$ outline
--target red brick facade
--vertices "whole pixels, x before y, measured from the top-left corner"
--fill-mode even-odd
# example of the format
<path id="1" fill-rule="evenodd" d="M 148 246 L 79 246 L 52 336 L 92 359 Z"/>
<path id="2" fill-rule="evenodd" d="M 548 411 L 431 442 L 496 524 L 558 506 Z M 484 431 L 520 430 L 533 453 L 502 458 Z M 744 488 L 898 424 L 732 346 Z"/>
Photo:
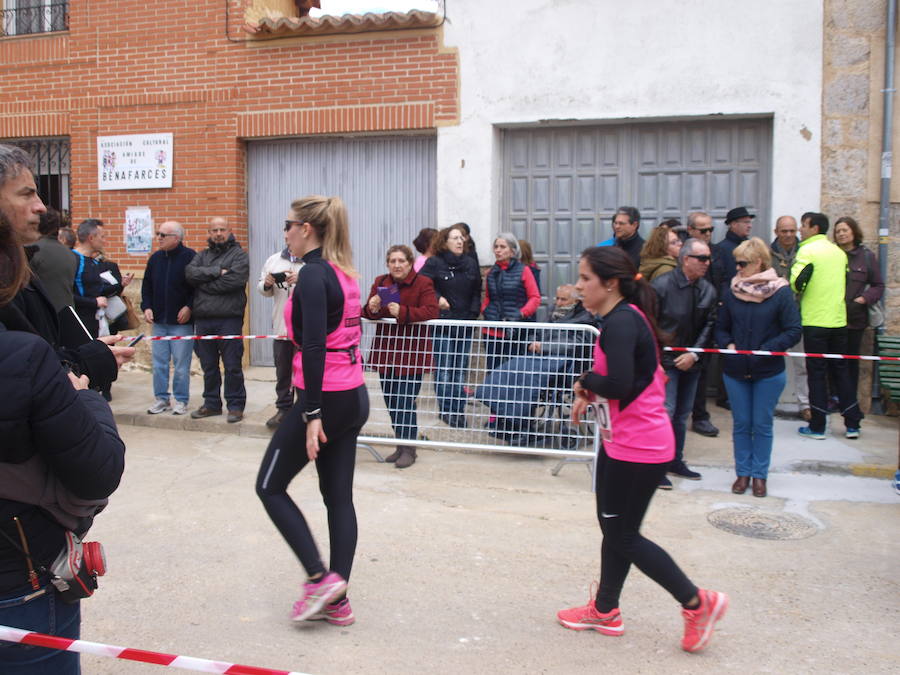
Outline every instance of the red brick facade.
<path id="1" fill-rule="evenodd" d="M 188 244 L 202 245 L 210 216 L 227 216 L 241 242 L 247 245 L 244 152 L 246 139 L 285 136 L 425 129 L 456 122 L 458 114 L 458 60 L 456 51 L 443 48 L 441 28 L 302 38 L 255 40 L 240 29 L 245 1 L 208 2 L 113 0 L 70 0 L 69 32 L 0 38 L 0 138 L 67 136 L 71 139 L 71 210 L 74 223 L 88 216 L 104 219 L 109 226 L 108 253 L 128 267 L 143 267 L 143 261 L 125 256 L 121 225 L 128 206 L 150 206 L 155 222 L 175 218 L 189 228 Z M 174 133 L 174 173 L 172 189 L 105 191 L 97 190 L 96 136 L 161 132 Z"/>

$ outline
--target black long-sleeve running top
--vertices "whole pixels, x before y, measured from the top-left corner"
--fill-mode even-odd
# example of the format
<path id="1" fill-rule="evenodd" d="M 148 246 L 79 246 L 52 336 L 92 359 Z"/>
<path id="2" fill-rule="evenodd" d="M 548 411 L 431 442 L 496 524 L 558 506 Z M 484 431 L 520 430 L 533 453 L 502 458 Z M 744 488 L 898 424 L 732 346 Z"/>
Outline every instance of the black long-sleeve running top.
<path id="1" fill-rule="evenodd" d="M 623 300 L 604 317 L 600 337 L 600 346 L 606 357 L 608 375 L 601 375 L 592 370 L 584 374 L 580 379 L 582 386 L 606 399 L 620 400 L 620 409 L 624 409 L 632 401 L 651 383 L 659 361 L 656 342 L 646 321 Z"/>
<path id="2" fill-rule="evenodd" d="M 292 298 L 292 313 L 291 320 L 294 339 L 302 351 L 302 362 L 304 379 L 305 411 L 310 412 L 321 408 L 321 393 L 325 362 L 327 335 L 338 328 L 343 314 L 344 304 L 344 294 L 334 269 L 322 256 L 322 248 L 317 248 L 303 256 L 304 266 L 300 269 L 296 286 Z"/>

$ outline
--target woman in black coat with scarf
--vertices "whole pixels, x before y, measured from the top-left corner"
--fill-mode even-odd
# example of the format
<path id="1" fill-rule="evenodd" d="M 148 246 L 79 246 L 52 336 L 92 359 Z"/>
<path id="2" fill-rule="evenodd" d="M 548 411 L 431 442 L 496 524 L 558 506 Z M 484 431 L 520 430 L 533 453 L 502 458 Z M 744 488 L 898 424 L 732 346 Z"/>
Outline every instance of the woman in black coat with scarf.
<path id="1" fill-rule="evenodd" d="M 770 248 L 760 239 L 755 237 L 736 246 L 734 254 L 737 273 L 725 287 L 718 311 L 715 331 L 716 343 L 729 349 L 786 351 L 799 340 L 801 329 L 799 309 L 787 281 L 777 275 L 771 264 Z M 732 487 L 734 494 L 744 494 L 752 480 L 752 494 L 757 497 L 765 497 L 767 493 L 766 481 L 772 452 L 774 410 L 786 381 L 784 356 L 723 355 L 723 378 L 732 405 L 734 458 L 737 477 Z"/>

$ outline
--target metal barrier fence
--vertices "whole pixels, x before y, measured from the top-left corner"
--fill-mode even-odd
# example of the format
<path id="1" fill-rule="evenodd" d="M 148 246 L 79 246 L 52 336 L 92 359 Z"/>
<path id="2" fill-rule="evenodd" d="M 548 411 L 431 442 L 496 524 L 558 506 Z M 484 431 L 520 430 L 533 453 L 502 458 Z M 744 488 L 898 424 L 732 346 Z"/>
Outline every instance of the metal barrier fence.
<path id="1" fill-rule="evenodd" d="M 573 382 L 591 363 L 593 346 L 600 331 L 589 325 L 550 323 L 437 320 L 400 326 L 394 320 L 364 321 L 361 347 L 370 399 L 370 417 L 357 442 L 381 460 L 373 445 L 400 445 L 593 459 L 600 439 L 593 411 L 577 426 L 570 421 Z"/>

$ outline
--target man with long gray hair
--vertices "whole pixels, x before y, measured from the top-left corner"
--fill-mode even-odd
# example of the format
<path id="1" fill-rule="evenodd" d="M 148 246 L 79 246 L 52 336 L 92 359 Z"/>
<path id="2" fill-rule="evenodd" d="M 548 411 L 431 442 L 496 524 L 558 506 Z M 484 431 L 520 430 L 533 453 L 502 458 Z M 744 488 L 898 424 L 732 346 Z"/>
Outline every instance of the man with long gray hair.
<path id="1" fill-rule="evenodd" d="M 52 302 L 38 279 L 32 277 L 26 285 L 2 311 L 0 319 L 8 330 L 19 330 L 36 333 L 55 348 L 62 359 L 81 375 L 87 375 L 93 389 L 108 389 L 110 383 L 116 379 L 119 365 L 133 356 L 134 348 L 111 346 L 121 338 L 114 336 L 101 340 L 85 341 L 87 335 L 77 342 L 68 343 L 60 338 L 60 320 Z M 0 144 L 0 209 L 29 254 L 33 252 L 35 243 L 40 239 L 39 227 L 41 215 L 47 211 L 38 193 L 32 170 L 32 160 L 28 154 L 16 146 Z"/>

